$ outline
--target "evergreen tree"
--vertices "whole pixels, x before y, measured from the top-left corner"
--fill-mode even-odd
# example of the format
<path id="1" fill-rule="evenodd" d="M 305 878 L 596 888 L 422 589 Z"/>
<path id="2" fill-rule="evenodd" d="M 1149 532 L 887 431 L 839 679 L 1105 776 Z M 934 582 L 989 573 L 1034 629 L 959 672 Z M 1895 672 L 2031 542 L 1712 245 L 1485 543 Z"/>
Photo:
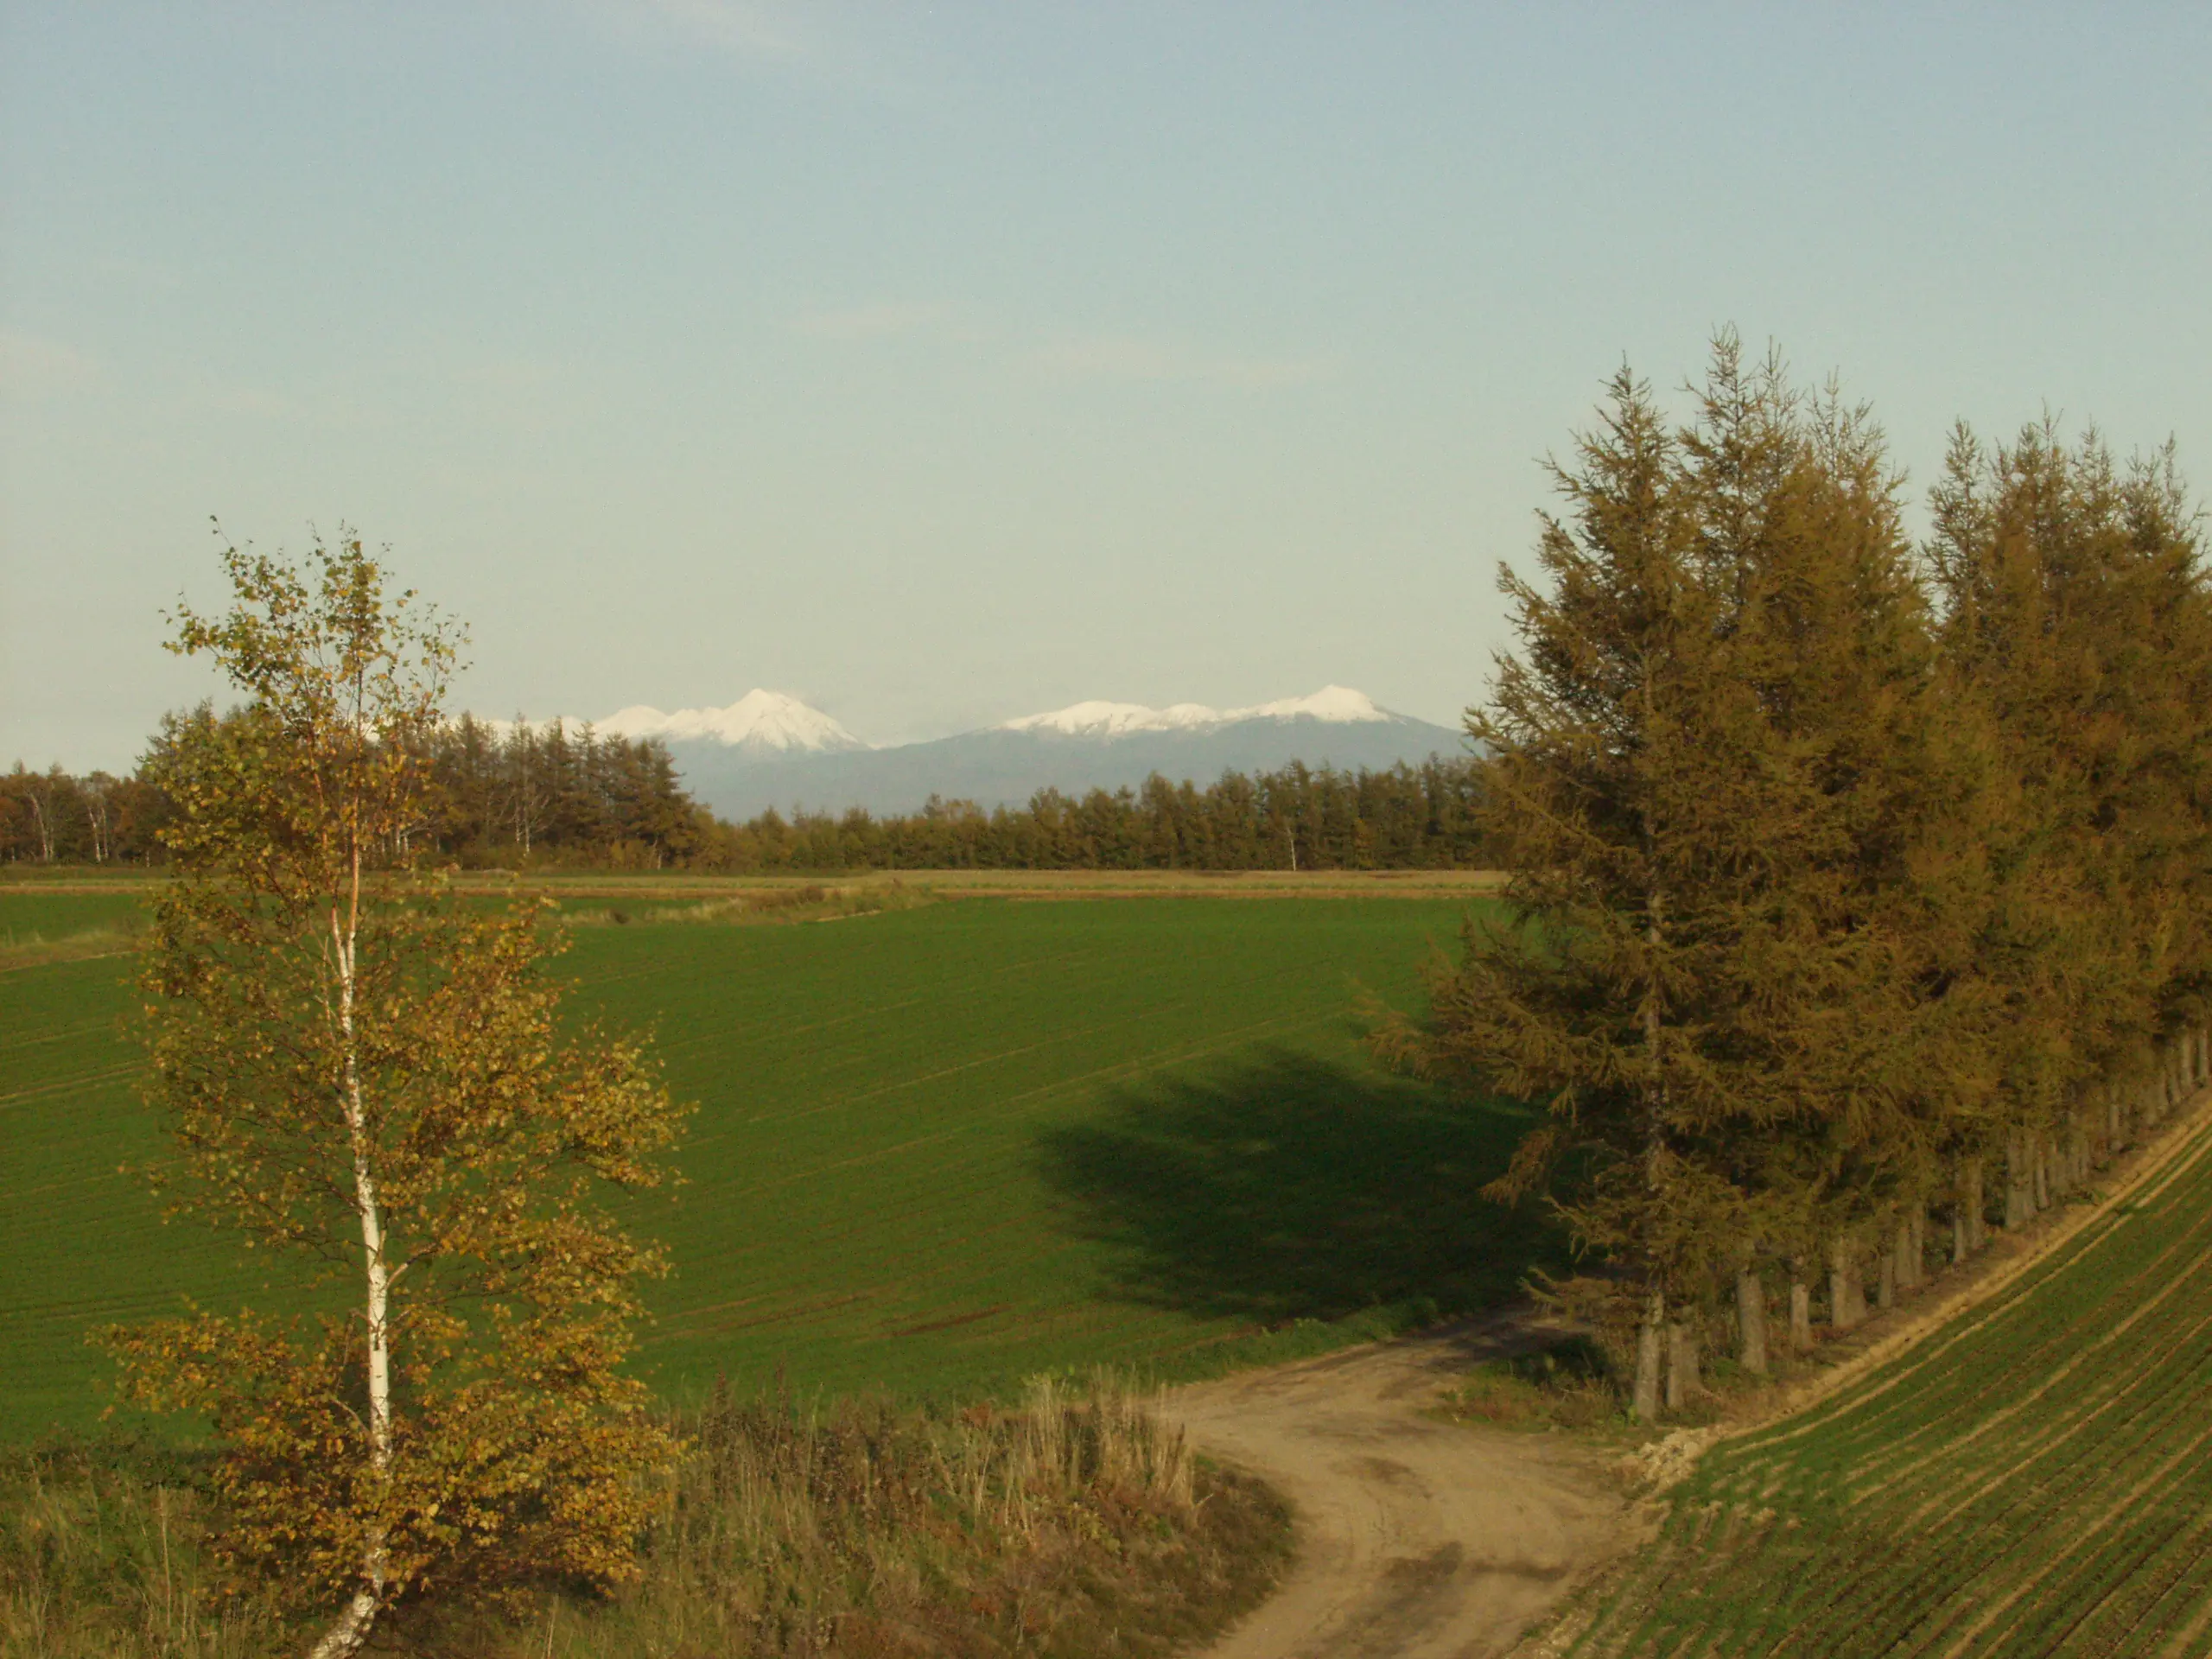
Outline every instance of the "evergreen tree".
<path id="1" fill-rule="evenodd" d="M 1786 1275 L 1800 1332 L 1817 1260 L 1826 1262 L 1834 1322 L 1854 1322 L 1870 1262 L 1885 1287 L 1917 1276 L 1916 1247 L 1958 1095 L 1973 1085 L 1979 1024 L 1937 961 L 1961 901 L 1940 857 L 1950 814 L 1975 796 L 1974 758 L 1947 723 L 1930 627 L 1879 435 L 1862 410 L 1793 392 L 1776 359 L 1750 369 L 1724 336 L 1688 429 L 1671 433 L 1641 387 L 1617 379 L 1604 430 L 1559 477 L 1572 518 L 1548 524 L 1539 548 L 1548 594 L 1506 575 L 1525 655 L 1500 662 L 1492 705 L 1470 715 L 1470 731 L 1491 747 L 1481 830 L 1510 872 L 1509 925 L 1470 927 L 1464 962 L 1433 974 L 1430 1024 L 1386 1033 L 1385 1048 L 1419 1065 L 1465 1074 L 1548 1107 L 1496 1193 L 1512 1198 L 1546 1185 L 1582 1243 L 1637 1271 L 1637 1411 L 1656 1411 L 1664 1352 L 1670 1406 L 1695 1382 L 1696 1338 L 1732 1302 L 1746 1359 L 1764 1365 L 1767 1276 Z"/>
<path id="2" fill-rule="evenodd" d="M 2207 744 L 2212 738 L 2212 634 L 2196 531 L 2169 452 L 2122 470 L 2094 434 L 2069 452 L 2047 421 L 1992 451 L 1960 428 L 1937 490 L 1930 560 L 1944 601 L 1944 646 L 1958 684 L 1986 712 L 2008 802 L 1988 831 L 1993 890 L 1967 969 L 2005 1009 L 1993 1043 L 1997 1088 L 1985 1144 L 2005 1159 L 2006 1221 L 2018 1225 L 2050 1199 L 2054 1166 L 2062 1185 L 2087 1161 L 2086 1140 L 2123 1135 L 2126 1103 L 2159 1088 L 2158 1042 L 2203 1020 L 2208 823 Z M 2091 1094 L 2105 1109 L 2085 1122 L 2078 1110 Z"/>
<path id="3" fill-rule="evenodd" d="M 1489 748 L 1482 831 L 1510 872 L 1505 925 L 1470 923 L 1461 965 L 1432 973 L 1430 1027 L 1386 1033 L 1384 1046 L 1402 1058 L 1545 1103 L 1548 1120 L 1525 1139 L 1499 1193 L 1516 1198 L 1565 1166 L 1573 1179 L 1554 1196 L 1582 1243 L 1637 1271 L 1635 1409 L 1647 1417 L 1658 1411 L 1662 1335 L 1671 1301 L 1701 1302 L 1715 1281 L 1716 1243 L 1733 1231 L 1743 1197 L 1711 1156 L 1714 1128 L 1726 1114 L 1701 1037 L 1702 970 L 1714 951 L 1712 870 L 1742 849 L 1729 800 L 1713 788 L 1751 715 L 1731 671 L 1724 597 L 1699 569 L 1699 515 L 1684 477 L 1682 448 L 1644 387 L 1624 372 L 1614 378 L 1599 432 L 1580 441 L 1575 466 L 1554 467 L 1567 515 L 1546 520 L 1536 553 L 1550 592 L 1503 572 L 1525 654 L 1499 659 L 1492 704 L 1469 714 L 1469 733 Z"/>

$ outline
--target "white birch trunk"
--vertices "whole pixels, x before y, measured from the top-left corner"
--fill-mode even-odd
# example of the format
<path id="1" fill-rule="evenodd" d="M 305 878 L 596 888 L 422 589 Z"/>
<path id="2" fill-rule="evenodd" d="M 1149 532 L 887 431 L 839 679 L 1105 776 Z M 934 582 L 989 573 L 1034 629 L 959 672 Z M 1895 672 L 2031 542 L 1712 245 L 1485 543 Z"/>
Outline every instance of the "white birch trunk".
<path id="1" fill-rule="evenodd" d="M 342 926 L 335 908 L 330 919 L 339 983 L 338 1019 L 342 1046 L 343 1073 L 340 1104 L 349 1135 L 356 1206 L 359 1214 L 365 1256 L 369 1464 L 377 1514 L 365 1530 L 360 1572 L 365 1584 L 312 1651 L 310 1659 L 345 1659 L 360 1650 L 387 1599 L 389 1559 L 382 1510 L 391 1459 L 392 1425 L 389 1316 L 390 1272 L 359 1071 L 355 1027 L 356 964 L 359 873 L 358 851 L 353 862 L 352 906 Z"/>
<path id="2" fill-rule="evenodd" d="M 1800 1353 L 1808 1351 L 1813 1345 L 1810 1286 L 1802 1279 L 1793 1280 L 1789 1288 L 1789 1311 L 1790 1338 L 1792 1349 Z"/>

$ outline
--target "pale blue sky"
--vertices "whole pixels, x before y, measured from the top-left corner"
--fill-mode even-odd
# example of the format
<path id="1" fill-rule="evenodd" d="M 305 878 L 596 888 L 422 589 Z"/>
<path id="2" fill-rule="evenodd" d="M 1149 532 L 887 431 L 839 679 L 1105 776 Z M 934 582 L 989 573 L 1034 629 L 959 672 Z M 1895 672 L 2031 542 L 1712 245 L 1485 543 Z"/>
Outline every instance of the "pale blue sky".
<path id="1" fill-rule="evenodd" d="M 791 6 L 551 0 L 531 5 L 0 5 L 0 762 L 127 765 L 157 714 L 205 684 L 158 652 L 159 609 L 181 589 L 217 601 L 207 517 L 270 547 L 349 519 L 475 632 L 465 702 L 501 714 L 728 702 L 755 684 L 798 692 L 877 740 L 926 735 L 1090 697 L 1241 705 L 1339 682 L 1442 721 L 1481 694 L 1501 630 L 1493 569 L 1529 547 L 1544 452 L 1563 445 L 1623 355 L 1663 385 L 1693 373 L 1720 323 L 1872 400 L 1923 484 L 1955 416 L 2002 432 L 2048 405 L 2130 446 L 2177 437 L 2196 480 L 2212 480 L 2212 8 L 2128 6 Z"/>

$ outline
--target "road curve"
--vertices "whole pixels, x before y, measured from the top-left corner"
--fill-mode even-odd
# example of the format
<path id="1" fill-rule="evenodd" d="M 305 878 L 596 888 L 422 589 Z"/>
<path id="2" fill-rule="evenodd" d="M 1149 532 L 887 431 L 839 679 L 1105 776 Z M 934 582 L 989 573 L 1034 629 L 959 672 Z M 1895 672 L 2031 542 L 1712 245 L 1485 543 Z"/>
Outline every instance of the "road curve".
<path id="1" fill-rule="evenodd" d="M 1202 1452 L 1265 1478 L 1294 1505 L 1298 1555 L 1277 1593 L 1210 1650 L 1206 1659 L 1465 1659 L 1503 1653 L 1584 1574 L 1637 1540 L 1626 1497 L 1599 1452 L 1558 1435 L 1462 1427 L 1423 1414 L 1453 1375 L 1483 1360 L 1540 1345 L 1560 1332 L 1518 1312 L 1332 1356 L 1173 1390 L 1166 1408 Z"/>

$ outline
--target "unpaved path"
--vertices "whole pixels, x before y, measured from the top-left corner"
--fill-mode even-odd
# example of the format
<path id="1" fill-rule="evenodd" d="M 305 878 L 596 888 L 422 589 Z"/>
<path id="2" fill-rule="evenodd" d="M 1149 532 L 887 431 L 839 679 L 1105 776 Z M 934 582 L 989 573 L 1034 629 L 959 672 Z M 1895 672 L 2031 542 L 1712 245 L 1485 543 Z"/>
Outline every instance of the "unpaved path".
<path id="1" fill-rule="evenodd" d="M 1620 1456 L 1570 1437 L 1455 1425 L 1425 1414 L 1444 1388 L 1481 1361 L 1536 1349 L 1568 1332 L 1526 1309 L 1510 1309 L 1484 1320 L 1171 1391 L 1166 1407 L 1201 1450 L 1263 1477 L 1294 1506 L 1299 1554 L 1276 1594 L 1210 1650 L 1205 1659 L 1471 1659 L 1504 1655 L 1583 1578 L 1649 1535 L 1657 1515 L 1650 1503 L 1633 1504 L 1619 1473 Z M 1802 1409 L 1858 1379 L 1993 1296 L 2084 1227 L 2162 1176 L 2212 1111 L 2209 1089 L 2096 1179 L 2091 1202 L 2063 1204 L 2018 1236 L 2003 1236 L 1968 1266 L 1947 1271 L 1904 1307 L 1875 1319 L 1824 1367 L 1794 1387 L 1758 1397 L 1732 1423 L 1669 1434 L 1658 1448 L 1679 1447 L 1677 1475 L 1713 1440 Z"/>
<path id="2" fill-rule="evenodd" d="M 1201 1450 L 1265 1478 L 1294 1506 L 1299 1554 L 1274 1597 L 1211 1649 L 1207 1659 L 1468 1659 L 1503 1653 L 1585 1573 L 1637 1541 L 1625 1492 L 1601 1452 L 1560 1435 L 1459 1426 L 1423 1414 L 1444 1385 L 1479 1361 L 1540 1346 L 1562 1333 L 1529 1313 L 1515 1312 L 1396 1341 L 1174 1390 L 1167 1406 Z"/>

